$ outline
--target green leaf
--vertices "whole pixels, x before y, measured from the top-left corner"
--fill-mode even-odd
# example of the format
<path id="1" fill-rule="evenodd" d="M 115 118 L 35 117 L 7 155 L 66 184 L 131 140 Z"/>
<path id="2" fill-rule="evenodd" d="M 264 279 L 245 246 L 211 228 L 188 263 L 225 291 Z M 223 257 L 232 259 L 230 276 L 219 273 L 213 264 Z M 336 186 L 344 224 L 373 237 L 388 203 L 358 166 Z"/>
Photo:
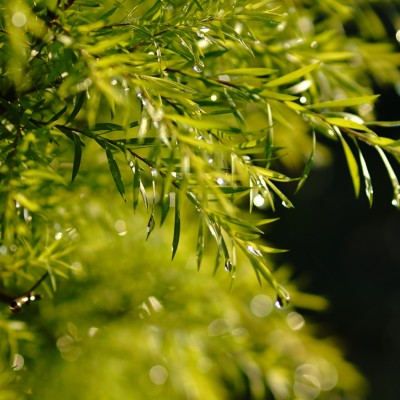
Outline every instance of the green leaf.
<path id="1" fill-rule="evenodd" d="M 14 200 L 20 204 L 22 206 L 33 212 L 35 212 L 39 210 L 40 208 L 39 204 L 38 204 L 32 200 L 27 198 L 24 194 L 20 193 L 14 193 L 13 196 Z"/>
<path id="2" fill-rule="evenodd" d="M 254 169 L 258 174 L 270 179 L 283 182 L 288 182 L 293 180 L 293 179 L 285 175 L 269 169 L 255 166 L 254 165 Z"/>
<path id="3" fill-rule="evenodd" d="M 359 168 L 356 160 L 354 156 L 352 151 L 339 130 L 337 128 L 337 134 L 342 144 L 347 162 L 349 170 L 351 176 L 356 197 L 360 196 L 359 195 L 360 187 L 360 179 Z"/>
<path id="4" fill-rule="evenodd" d="M 364 179 L 365 188 L 365 192 L 369 202 L 370 207 L 372 207 L 373 201 L 373 189 L 372 182 L 366 162 L 360 149 L 356 140 L 354 140 L 358 148 L 359 157 L 362 171 Z"/>
<path id="5" fill-rule="evenodd" d="M 262 244 L 257 244 L 257 248 L 266 253 L 271 253 L 273 254 L 278 253 L 282 253 L 290 251 L 286 249 L 282 249 L 276 248 Z"/>
<path id="6" fill-rule="evenodd" d="M 341 108 L 355 106 L 368 103 L 373 102 L 380 96 L 378 95 L 373 95 L 369 96 L 366 96 L 349 98 L 338 100 L 324 102 L 312 104 L 306 107 L 310 109 L 333 108 L 337 108 L 337 107 Z"/>
<path id="7" fill-rule="evenodd" d="M 200 216 L 199 223 L 196 252 L 197 264 L 198 269 L 200 269 L 203 254 L 205 245 L 204 234 L 204 222 L 202 216 Z"/>
<path id="8" fill-rule="evenodd" d="M 330 118 L 326 118 L 326 122 L 334 126 L 351 129 L 363 131 L 369 133 L 374 136 L 376 136 L 375 132 L 374 132 L 362 124 L 359 123 L 348 119 L 332 117 Z"/>
<path id="9" fill-rule="evenodd" d="M 292 83 L 296 81 L 314 70 L 320 65 L 320 61 L 315 63 L 311 64 L 301 68 L 295 71 L 282 76 L 276 79 L 272 80 L 268 82 L 263 86 L 267 87 L 273 87 L 287 84 Z"/>
<path id="10" fill-rule="evenodd" d="M 108 122 L 110 123 L 96 123 L 92 129 L 90 130 L 93 131 L 122 131 L 123 129 L 124 128 L 120 125 L 112 123 Z"/>
<path id="11" fill-rule="evenodd" d="M 78 173 L 80 167 L 82 154 L 82 146 L 80 137 L 73 131 L 72 131 L 74 143 L 74 158 L 72 172 L 71 182 L 73 182 Z"/>
<path id="12" fill-rule="evenodd" d="M 51 123 L 56 121 L 61 118 L 62 115 L 66 112 L 67 108 L 67 106 L 65 106 L 48 121 L 47 120 L 47 124 L 51 124 Z"/>
<path id="13" fill-rule="evenodd" d="M 114 158 L 111 150 L 107 147 L 106 149 L 106 153 L 108 161 L 111 174 L 118 190 L 123 199 L 126 200 L 125 197 L 125 190 L 120 171 L 118 166 Z"/>
<path id="14" fill-rule="evenodd" d="M 139 193 L 141 181 L 140 178 L 140 170 L 137 159 L 135 159 L 134 167 L 132 169 L 134 174 L 133 179 L 133 209 L 136 210 L 138 205 L 139 199 Z"/>
<path id="15" fill-rule="evenodd" d="M 172 248 L 172 259 L 173 259 L 176 253 L 178 247 L 180 236 L 180 231 L 181 225 L 180 220 L 181 222 L 180 215 L 180 196 L 179 192 L 175 192 L 175 213 L 174 226 L 174 230 Z"/>
<path id="16" fill-rule="evenodd" d="M 316 137 L 315 132 L 313 132 L 313 136 L 312 149 L 310 156 L 301 175 L 300 181 L 299 182 L 294 193 L 296 193 L 302 188 L 308 177 L 313 165 L 316 143 Z"/>
<path id="17" fill-rule="evenodd" d="M 139 187 L 142 198 L 144 203 L 147 210 L 149 209 L 149 204 L 147 196 L 146 190 L 141 180 L 139 182 Z"/>
<path id="18" fill-rule="evenodd" d="M 393 189 L 393 194 L 392 203 L 396 208 L 400 208 L 400 185 L 397 177 L 395 172 L 388 159 L 386 155 L 380 147 L 376 146 L 375 147 L 375 148 L 379 154 L 383 161 L 389 176 Z"/>
<path id="19" fill-rule="evenodd" d="M 220 191 L 225 194 L 232 194 L 244 192 L 250 190 L 250 187 L 240 186 L 217 186 Z"/>
<path id="20" fill-rule="evenodd" d="M 400 125 L 400 120 L 396 121 L 371 121 L 365 122 L 365 125 L 370 126 L 387 127 L 385 128 L 399 127 Z"/>
<path id="21" fill-rule="evenodd" d="M 165 195 L 164 193 L 161 203 L 161 215 L 160 226 L 162 226 L 167 216 L 168 216 L 171 205 L 170 198 L 170 193 L 166 193 Z"/>
<path id="22" fill-rule="evenodd" d="M 267 180 L 267 185 L 270 186 L 274 193 L 278 195 L 282 202 L 282 205 L 287 208 L 294 208 L 294 206 L 292 203 L 283 192 L 278 189 L 270 180 Z"/>
<path id="23" fill-rule="evenodd" d="M 275 70 L 277 69 L 263 68 L 237 68 L 235 69 L 231 69 L 225 70 L 221 73 L 223 74 L 240 75 L 261 76 L 269 75 L 277 71 Z"/>
<path id="24" fill-rule="evenodd" d="M 199 129 L 209 130 L 214 129 L 227 130 L 240 131 L 236 128 L 231 127 L 225 123 L 216 120 L 206 119 L 196 120 L 186 116 L 174 114 L 165 114 L 165 118 L 178 122 L 186 124 Z"/>
<path id="25" fill-rule="evenodd" d="M 260 250 L 256 246 L 252 245 L 247 242 L 240 241 L 238 240 L 237 242 L 240 248 L 250 261 L 250 262 L 253 267 L 258 277 L 259 273 L 275 290 L 278 288 L 278 284 L 271 272 L 267 266 L 266 261 Z"/>
<path id="26" fill-rule="evenodd" d="M 153 212 L 152 212 L 147 225 L 147 233 L 146 240 L 148 240 L 149 236 L 152 232 L 154 230 L 155 224 L 154 212 Z M 152 210 L 154 211 L 154 209 Z"/>
<path id="27" fill-rule="evenodd" d="M 286 94 L 282 93 L 273 92 L 268 90 L 263 90 L 257 95 L 270 99 L 272 99 L 280 101 L 294 101 L 298 99 L 298 97 L 296 96 Z"/>
<path id="28" fill-rule="evenodd" d="M 66 124 L 65 122 L 66 125 L 73 121 L 81 109 L 84 102 L 85 97 L 86 95 L 84 91 L 77 96 L 75 106 L 73 110 L 67 119 Z"/>

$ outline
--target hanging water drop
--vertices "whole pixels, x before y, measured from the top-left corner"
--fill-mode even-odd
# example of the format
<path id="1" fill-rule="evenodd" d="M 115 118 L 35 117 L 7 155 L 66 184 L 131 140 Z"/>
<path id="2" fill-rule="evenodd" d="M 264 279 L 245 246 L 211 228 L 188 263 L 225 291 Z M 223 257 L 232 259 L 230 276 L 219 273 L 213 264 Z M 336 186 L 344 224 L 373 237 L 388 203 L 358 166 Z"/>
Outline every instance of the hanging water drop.
<path id="1" fill-rule="evenodd" d="M 197 63 L 193 66 L 193 70 L 196 72 L 201 73 L 203 71 L 204 67 L 204 63 L 202 61 L 198 61 L 198 63 Z"/>
<path id="2" fill-rule="evenodd" d="M 233 266 L 233 264 L 231 260 L 230 259 L 226 259 L 225 264 L 225 271 L 230 272 L 232 272 Z"/>
<path id="3" fill-rule="evenodd" d="M 288 307 L 290 302 L 290 296 L 288 292 L 282 287 L 279 287 L 275 303 L 274 304 L 276 308 L 280 310 L 284 309 Z"/>

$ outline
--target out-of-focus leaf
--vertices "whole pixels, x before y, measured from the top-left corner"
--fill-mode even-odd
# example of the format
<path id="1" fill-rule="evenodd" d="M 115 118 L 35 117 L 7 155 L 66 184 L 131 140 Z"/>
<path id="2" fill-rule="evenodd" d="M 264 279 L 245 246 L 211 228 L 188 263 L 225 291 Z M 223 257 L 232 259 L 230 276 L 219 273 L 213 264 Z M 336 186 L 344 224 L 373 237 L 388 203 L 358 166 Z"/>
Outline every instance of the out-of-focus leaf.
<path id="1" fill-rule="evenodd" d="M 233 75 L 243 75 L 260 76 L 271 75 L 269 74 L 273 73 L 277 71 L 275 69 L 265 68 L 235 68 L 237 69 L 232 69 L 224 70 L 222 74 Z"/>
<path id="2" fill-rule="evenodd" d="M 270 99 L 272 99 L 280 101 L 294 101 L 298 99 L 298 97 L 296 96 L 286 94 L 282 93 L 273 92 L 268 90 L 263 90 L 257 95 Z"/>
<path id="3" fill-rule="evenodd" d="M 28 178 L 32 180 L 40 181 L 44 180 L 48 180 L 60 183 L 64 185 L 66 185 L 64 178 L 59 175 L 54 171 L 50 171 L 41 169 L 28 169 L 30 170 L 23 171 L 21 174 L 24 178 Z"/>
<path id="4" fill-rule="evenodd" d="M 20 204 L 22 206 L 33 212 L 35 212 L 39 210 L 40 208 L 39 204 L 25 196 L 25 195 L 19 192 L 18 192 L 14 194 L 13 195 L 14 200 Z"/>
<path id="5" fill-rule="evenodd" d="M 196 252 L 197 264 L 198 269 L 200 269 L 201 264 L 205 245 L 204 232 L 204 227 L 203 229 L 204 223 L 203 219 L 200 215 L 199 223 Z"/>
<path id="6" fill-rule="evenodd" d="M 241 186 L 218 186 L 218 188 L 222 193 L 227 194 L 232 194 L 244 192 L 250 190 L 250 188 L 249 187 Z"/>
<path id="7" fill-rule="evenodd" d="M 366 96 L 349 98 L 318 103 L 315 103 L 307 106 L 307 108 L 313 109 L 330 108 L 338 108 L 336 107 L 342 108 L 346 107 L 357 106 L 363 104 L 374 102 L 380 95 L 372 95 L 370 96 Z"/>
<path id="8" fill-rule="evenodd" d="M 61 118 L 64 113 L 66 112 L 67 108 L 67 106 L 65 106 L 48 121 L 47 120 L 47 124 L 51 124 L 51 123 L 56 121 Z"/>
<path id="9" fill-rule="evenodd" d="M 178 247 L 180 236 L 181 223 L 180 212 L 180 199 L 179 201 L 180 196 L 179 192 L 175 192 L 175 213 L 174 226 L 174 230 L 172 248 L 172 259 L 173 259 L 176 253 Z"/>
<path id="10" fill-rule="evenodd" d="M 107 147 L 106 149 L 106 153 L 108 161 L 111 174 L 118 190 L 123 199 L 126 200 L 125 197 L 125 190 L 120 171 L 117 163 L 114 158 L 111 150 Z"/>
<path id="11" fill-rule="evenodd" d="M 374 126 L 390 128 L 395 127 L 399 127 L 400 125 L 400 120 L 396 121 L 369 121 L 365 122 L 365 125 L 368 126 Z"/>
<path id="12" fill-rule="evenodd" d="M 336 132 L 342 144 L 347 162 L 349 170 L 351 176 L 356 197 L 360 196 L 359 195 L 360 187 L 360 179 L 359 168 L 356 160 L 354 156 L 352 151 L 339 130 L 338 131 L 338 128 Z"/>
<path id="13" fill-rule="evenodd" d="M 174 114 L 167 114 L 164 116 L 172 121 L 180 122 L 199 129 L 211 130 L 212 129 L 219 129 L 228 131 L 231 130 L 235 131 L 239 131 L 238 129 L 230 126 L 225 123 L 215 120 L 206 119 L 196 120 L 192 118 L 186 116 Z"/>
<path id="14" fill-rule="evenodd" d="M 314 70 L 321 64 L 317 62 L 301 68 L 297 70 L 282 76 L 276 79 L 272 80 L 268 82 L 263 86 L 267 87 L 272 87 L 279 86 L 295 82 L 296 81 Z"/>

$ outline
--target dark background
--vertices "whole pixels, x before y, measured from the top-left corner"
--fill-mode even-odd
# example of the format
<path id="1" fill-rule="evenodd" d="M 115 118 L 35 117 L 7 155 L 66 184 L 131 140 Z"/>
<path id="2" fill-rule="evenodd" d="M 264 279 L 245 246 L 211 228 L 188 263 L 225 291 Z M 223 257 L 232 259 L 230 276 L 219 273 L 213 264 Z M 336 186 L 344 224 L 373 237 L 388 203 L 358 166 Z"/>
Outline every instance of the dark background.
<path id="1" fill-rule="evenodd" d="M 282 209 L 282 216 L 272 235 L 279 245 L 290 250 L 281 261 L 291 263 L 297 281 L 303 281 L 306 290 L 326 296 L 330 300 L 331 306 L 327 313 L 308 315 L 311 319 L 316 320 L 324 326 L 322 334 L 340 337 L 348 359 L 355 364 L 370 383 L 370 400 L 398 400 L 400 396 L 400 211 L 391 205 L 392 187 L 382 162 L 375 151 L 366 147 L 361 148 L 368 164 L 374 187 L 374 203 L 371 209 L 362 188 L 360 199 L 355 199 L 351 180 L 345 158 L 338 143 L 333 143 L 335 159 L 331 167 L 313 171 L 307 183 L 294 199 L 295 209 Z M 378 104 L 378 115 L 381 120 L 400 120 L 400 98 L 392 88 L 380 88 L 381 98 Z M 400 127 L 379 132 L 385 136 L 399 138 Z"/>

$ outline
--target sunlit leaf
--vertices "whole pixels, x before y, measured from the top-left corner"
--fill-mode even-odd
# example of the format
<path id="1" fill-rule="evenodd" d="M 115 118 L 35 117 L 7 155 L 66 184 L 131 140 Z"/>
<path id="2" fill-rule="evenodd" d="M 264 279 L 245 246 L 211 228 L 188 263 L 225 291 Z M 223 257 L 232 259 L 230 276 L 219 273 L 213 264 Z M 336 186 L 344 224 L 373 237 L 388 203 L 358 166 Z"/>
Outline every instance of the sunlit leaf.
<path id="1" fill-rule="evenodd" d="M 386 155 L 380 147 L 376 146 L 375 147 L 375 148 L 383 161 L 384 164 L 387 171 L 393 188 L 393 192 L 392 205 L 396 207 L 396 208 L 400 208 L 400 186 L 399 181 L 394 170 L 389 161 Z"/>
<path id="2" fill-rule="evenodd" d="M 373 201 L 373 187 L 369 171 L 366 162 L 359 146 L 357 144 L 361 168 L 363 175 L 364 179 L 365 191 L 370 207 L 372 207 Z"/>
<path id="3" fill-rule="evenodd" d="M 359 195 L 360 187 L 360 179 L 359 168 L 355 157 L 354 156 L 352 151 L 340 132 L 341 131 L 337 130 L 337 134 L 342 144 L 344 152 L 347 162 L 349 170 L 351 176 L 356 197 L 360 196 Z"/>
<path id="4" fill-rule="evenodd" d="M 264 87 L 272 87 L 284 85 L 294 82 L 316 69 L 320 64 L 321 63 L 317 62 L 301 68 L 297 70 L 279 77 L 266 83 Z"/>
<path id="5" fill-rule="evenodd" d="M 307 108 L 313 109 L 330 108 L 339 108 L 357 106 L 363 104 L 374 102 L 380 95 L 370 95 L 372 96 L 367 96 L 348 98 L 343 99 L 339 100 L 328 101 L 320 103 L 315 103 L 307 106 Z"/>
<path id="6" fill-rule="evenodd" d="M 362 124 L 359 123 L 348 119 L 331 117 L 333 118 L 326 118 L 326 122 L 334 126 L 338 126 L 338 127 L 351 129 L 358 130 L 369 133 L 372 135 L 376 136 L 376 134 L 371 130 L 367 127 Z"/>

